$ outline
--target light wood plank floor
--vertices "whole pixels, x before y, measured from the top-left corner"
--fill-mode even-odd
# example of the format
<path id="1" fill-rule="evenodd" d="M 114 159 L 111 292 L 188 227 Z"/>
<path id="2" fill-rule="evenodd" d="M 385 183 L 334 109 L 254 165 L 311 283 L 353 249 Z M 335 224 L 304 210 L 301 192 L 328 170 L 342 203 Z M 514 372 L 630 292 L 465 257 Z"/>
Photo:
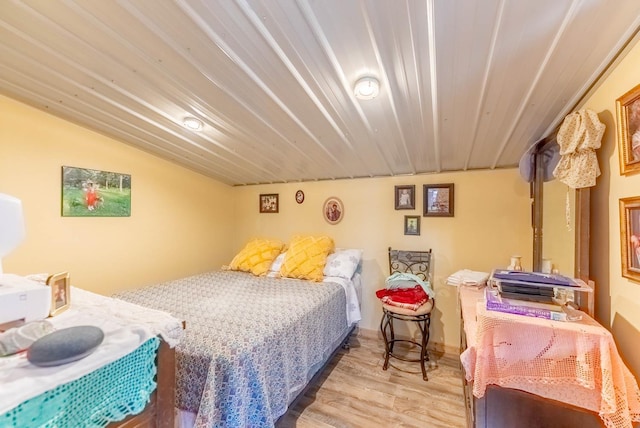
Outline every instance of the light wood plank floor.
<path id="1" fill-rule="evenodd" d="M 360 335 L 352 335 L 349 341 L 350 348 L 339 352 L 325 369 L 320 377 L 277 424 L 276 428 L 298 427 L 302 428 L 417 427 L 423 428 L 436 427 L 465 427 L 466 423 L 461 376 L 458 356 L 446 356 L 430 353 L 430 358 L 437 364 L 428 371 L 428 381 L 423 381 L 419 364 L 391 359 L 388 371 L 381 370 L 384 361 L 382 340 Z"/>

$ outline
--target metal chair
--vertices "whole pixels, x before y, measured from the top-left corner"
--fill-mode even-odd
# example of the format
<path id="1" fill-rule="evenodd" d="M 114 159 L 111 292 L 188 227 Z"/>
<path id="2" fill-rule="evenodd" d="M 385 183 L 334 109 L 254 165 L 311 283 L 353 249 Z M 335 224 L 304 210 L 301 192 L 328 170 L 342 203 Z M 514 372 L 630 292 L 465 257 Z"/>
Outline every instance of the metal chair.
<path id="1" fill-rule="evenodd" d="M 387 370 L 390 357 L 409 362 L 420 362 L 423 380 L 428 380 L 425 364 L 429 359 L 427 349 L 430 333 L 430 316 L 435 303 L 434 299 L 430 299 L 415 311 L 382 303 L 383 314 L 380 326 L 385 346 L 385 358 L 383 370 Z M 394 250 L 389 246 L 389 258 L 390 274 L 397 272 L 414 274 L 423 280 L 430 281 L 431 257 L 431 248 L 427 251 L 410 251 Z M 393 321 L 398 320 L 416 323 L 421 333 L 420 342 L 409 339 L 399 339 L 395 337 Z M 394 345 L 399 342 L 404 342 L 420 348 L 420 358 L 411 358 L 393 353 Z"/>

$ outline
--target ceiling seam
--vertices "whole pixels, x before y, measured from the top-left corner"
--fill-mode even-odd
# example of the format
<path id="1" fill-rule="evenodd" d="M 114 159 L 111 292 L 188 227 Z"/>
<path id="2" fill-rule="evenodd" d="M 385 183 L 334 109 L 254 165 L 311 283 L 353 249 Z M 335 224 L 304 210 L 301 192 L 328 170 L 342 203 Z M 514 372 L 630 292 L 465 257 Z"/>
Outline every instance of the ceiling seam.
<path id="1" fill-rule="evenodd" d="M 420 124 L 422 135 L 426 137 L 427 132 L 425 120 L 424 102 L 422 94 L 422 89 L 423 85 L 422 76 L 419 70 L 419 61 L 420 57 L 417 47 L 417 43 L 414 37 L 414 27 L 412 19 L 415 15 L 412 15 L 409 0 L 405 0 L 405 9 L 407 13 L 407 20 L 409 23 L 409 30 L 411 49 L 414 65 L 414 71 L 417 83 L 417 94 L 418 102 L 417 102 L 420 120 Z"/>
<path id="2" fill-rule="evenodd" d="M 251 69 L 224 41 L 218 36 L 194 10 L 182 0 L 177 0 L 182 9 L 215 44 L 254 82 L 300 129 L 330 158 L 340 167 L 347 176 L 349 176 L 348 170 L 340 160 L 328 150 L 306 126 L 284 103 Z"/>
<path id="3" fill-rule="evenodd" d="M 361 0 L 360 4 L 364 21 L 366 27 L 377 64 L 380 71 L 381 77 L 386 87 L 389 100 L 389 105 L 399 133 L 405 156 L 413 174 L 416 174 L 416 169 L 408 150 L 405 136 L 402 127 L 401 128 L 393 94 L 388 76 L 384 67 L 378 43 L 372 27 L 372 23 L 363 0 Z"/>
<path id="4" fill-rule="evenodd" d="M 555 51 L 562 36 L 575 15 L 575 11 L 580 0 L 573 0 L 563 20 L 561 25 L 554 38 L 551 45 L 547 50 L 545 57 L 538 68 L 535 76 L 526 94 L 522 100 L 510 127 L 498 149 L 491 168 L 495 168 L 506 147 L 509 140 L 512 136 L 525 109 L 545 69 L 549 63 L 551 57 Z"/>
<path id="5" fill-rule="evenodd" d="M 429 68 L 431 87 L 431 101 L 433 124 L 434 149 L 436 168 L 436 172 L 440 172 L 442 169 L 439 128 L 438 97 L 438 83 L 437 72 L 436 53 L 435 30 L 435 10 L 434 0 L 426 0 L 427 10 L 427 28 L 429 40 Z"/>
<path id="6" fill-rule="evenodd" d="M 126 127 L 131 127 L 145 134 L 153 136 L 156 140 L 165 142 L 168 145 L 178 150 L 185 151 L 194 158 L 200 158 L 205 162 L 217 168 L 223 169 L 227 171 L 234 171 L 226 167 L 215 162 L 215 153 L 213 159 L 204 159 L 201 155 L 189 152 L 183 147 L 175 144 L 169 141 L 151 134 L 145 130 L 129 123 L 125 123 L 117 117 L 103 111 L 99 111 L 101 115 L 110 117 L 117 122 L 122 123 Z M 18 88 L 16 85 L 1 78 L 0 80 L 6 83 L 6 87 L 11 86 L 23 92 L 31 93 L 33 98 L 39 98 L 43 104 L 51 104 L 49 111 L 55 110 L 59 112 L 65 110 L 69 112 L 73 112 L 80 117 L 86 116 L 84 111 L 71 107 L 69 103 L 65 103 L 61 104 L 55 100 L 45 98 L 31 91 L 23 86 Z M 154 144 L 126 131 L 122 128 L 117 128 L 103 121 L 97 121 L 105 128 L 109 128 L 120 134 L 125 134 L 134 139 L 148 146 L 157 148 L 157 150 L 169 153 L 173 157 L 181 158 L 190 163 L 195 162 L 187 157 L 176 154 L 161 146 Z M 76 98 L 75 102 L 85 106 L 86 110 L 92 110 L 95 108 L 89 103 Z M 57 89 L 47 86 L 50 92 L 59 92 Z M 66 115 L 73 123 L 80 123 L 72 119 L 73 115 Z M 60 93 L 63 97 L 70 98 L 69 94 Z M 34 80 L 29 77 L 26 77 L 27 80 Z M 0 63 L 0 67 L 6 67 Z M 235 164 L 230 166 L 235 168 Z M 220 159 L 223 163 L 225 160 Z"/>
<path id="7" fill-rule="evenodd" d="M 360 162 L 363 167 L 367 168 L 360 155 L 331 115 L 327 110 L 299 72 L 273 37 L 266 27 L 260 20 L 253 9 L 251 9 L 246 0 L 236 0 L 244 14 L 254 26 L 275 54 L 285 66 L 292 76 L 302 88 L 312 102 L 344 143 Z"/>
<path id="8" fill-rule="evenodd" d="M 154 71 L 169 78 L 173 85 L 179 85 L 176 89 L 184 93 L 188 93 L 193 97 L 198 99 L 200 104 L 207 107 L 201 108 L 198 113 L 209 120 L 210 115 L 202 112 L 202 110 L 210 110 L 208 103 L 203 100 L 196 94 L 187 90 L 184 84 L 175 76 L 169 75 L 161 68 L 144 52 L 139 49 L 103 23 L 92 14 L 83 9 L 74 3 L 69 5 L 78 13 L 91 20 L 93 24 L 101 26 L 102 31 L 109 33 L 112 38 L 119 40 L 121 44 L 129 47 L 129 51 L 136 53 L 137 57 L 152 67 Z M 228 128 L 244 137 L 241 141 L 247 142 L 259 139 L 254 135 L 249 135 L 240 127 L 217 110 L 213 108 L 214 121 L 206 120 L 207 124 L 221 134 L 229 138 L 233 137 L 227 129 Z M 182 103 L 170 95 L 165 91 L 165 98 L 174 102 L 177 107 Z M 226 148 L 224 144 L 217 142 L 213 139 L 213 144 L 221 148 Z M 279 166 L 275 160 L 266 159 L 271 165 L 275 167 Z M 191 111 L 191 106 L 182 105 L 182 109 L 186 112 Z M 229 148 L 228 150 L 237 157 L 242 157 Z M 269 169 L 261 168 L 262 171 L 269 173 Z M 218 122 L 222 122 L 222 126 L 218 126 Z M 205 137 L 205 140 L 210 141 L 210 139 Z"/>
<path id="9" fill-rule="evenodd" d="M 175 123 L 174 120 L 159 109 L 129 92 L 124 90 L 91 71 L 77 62 L 69 60 L 58 52 L 51 49 L 47 46 L 36 41 L 30 36 L 10 25 L 2 21 L 0 25 L 9 31 L 45 51 L 64 62 L 71 68 L 78 70 L 115 91 L 145 107 L 159 116 L 169 120 L 170 122 Z M 154 121 L 150 122 L 150 118 L 146 117 L 134 110 L 103 96 L 95 91 L 91 92 L 85 88 L 85 92 L 93 95 L 101 99 L 107 103 L 127 113 L 143 122 L 149 123 L 183 141 L 231 164 L 236 163 L 228 160 L 221 155 L 193 141 L 184 138 L 179 134 L 172 130 Z M 52 26 L 90 48 L 96 54 L 105 57 L 102 53 L 97 51 L 91 46 L 87 45 L 87 43 L 49 19 L 44 17 L 38 12 L 28 6 L 24 5 L 34 17 L 38 17 L 42 22 L 47 22 Z M 70 85 L 75 86 L 81 89 L 84 87 L 69 79 L 65 76 L 56 73 L 61 80 L 67 81 Z M 235 157 L 240 157 L 233 153 L 227 148 L 206 137 L 202 138 L 212 142 L 217 146 Z M 262 169 L 257 164 L 253 166 Z M 264 171 L 273 175 L 269 170 Z"/>
<path id="10" fill-rule="evenodd" d="M 567 103 L 565 108 L 560 113 L 551 123 L 542 136 L 547 136 L 557 131 L 565 117 L 571 112 L 581 107 L 585 101 L 599 85 L 601 80 L 610 73 L 611 67 L 619 61 L 622 53 L 628 48 L 634 39 L 640 40 L 640 14 L 630 26 L 628 30 L 621 37 L 616 45 L 617 49 L 604 59 L 601 64 L 580 89 L 572 99 Z"/>
<path id="11" fill-rule="evenodd" d="M 371 125 L 362 108 L 354 96 L 351 84 L 346 77 L 335 54 L 321 28 L 311 8 L 306 0 L 298 0 L 296 3 L 307 23 L 311 29 L 316 40 L 322 48 L 327 58 L 331 64 L 339 79 L 345 92 L 349 95 L 348 98 L 352 105 L 355 109 L 360 119 L 369 133 L 374 135 L 374 130 Z M 385 165 L 390 175 L 393 175 L 393 170 L 382 150 L 377 139 L 373 139 L 378 155 Z"/>
<path id="12" fill-rule="evenodd" d="M 482 83 L 480 90 L 480 97 L 473 122 L 472 131 L 472 136 L 473 136 L 464 165 L 464 170 L 468 170 L 470 161 L 477 142 L 480 119 L 485 104 L 489 78 L 493 66 L 495 55 L 495 50 L 498 36 L 504 15 L 505 0 L 501 0 L 496 14 L 497 20 L 492 33 L 490 48 L 483 76 Z"/>

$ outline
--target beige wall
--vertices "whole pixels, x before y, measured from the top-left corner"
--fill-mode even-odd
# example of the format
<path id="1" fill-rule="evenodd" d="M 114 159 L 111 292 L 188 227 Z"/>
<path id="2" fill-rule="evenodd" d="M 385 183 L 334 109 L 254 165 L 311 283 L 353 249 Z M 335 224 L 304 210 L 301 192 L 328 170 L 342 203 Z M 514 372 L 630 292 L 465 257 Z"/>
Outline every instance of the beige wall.
<path id="1" fill-rule="evenodd" d="M 435 288 L 437 296 L 431 331 L 433 341 L 457 349 L 459 342 L 459 325 L 456 301 L 456 288 L 444 284 L 446 277 L 457 270 L 465 268 L 487 272 L 496 267 L 507 267 L 511 254 L 522 254 L 524 268 L 531 269 L 532 249 L 532 233 L 530 225 L 530 210 L 529 187 L 520 177 L 516 169 L 488 171 L 476 171 L 407 177 L 359 179 L 281 184 L 240 187 L 235 189 L 236 208 L 238 228 L 234 243 L 236 252 L 249 238 L 260 236 L 278 238 L 287 241 L 294 233 L 320 233 L 333 236 L 337 247 L 364 249 L 364 290 L 362 302 L 363 318 L 361 327 L 370 330 L 378 329 L 381 313 L 374 291 L 384 286 L 384 280 L 388 274 L 387 248 L 410 249 L 433 249 Z M 405 236 L 403 228 L 404 215 L 422 215 L 422 185 L 428 183 L 451 183 L 455 184 L 455 216 L 451 218 L 421 217 L 421 236 Z M 394 186 L 416 184 L 416 210 L 394 210 Z M 321 206 L 330 195 L 341 199 L 345 207 L 344 219 L 335 226 L 324 221 Z M 260 193 L 279 193 L 280 203 L 279 214 L 259 214 L 258 201 Z M 298 205 L 295 200 L 295 193 L 299 188 L 305 192 L 304 204 Z"/>
<path id="2" fill-rule="evenodd" d="M 0 95 L 0 191 L 22 199 L 26 220 L 27 238 L 17 250 L 3 260 L 4 271 L 19 274 L 64 271 L 70 271 L 72 285 L 109 295 L 116 290 L 144 285 L 218 268 L 229 259 L 232 249 L 233 215 L 224 202 L 233 199 L 233 188 L 150 155 Z M 130 217 L 110 218 L 82 218 L 60 217 L 61 169 L 63 165 L 132 174 L 132 212 Z"/>
<path id="3" fill-rule="evenodd" d="M 610 325 L 620 351 L 637 378 L 640 374 L 640 355 L 637 351 L 637 345 L 640 340 L 640 284 L 626 279 L 621 274 L 620 228 L 618 202 L 622 197 L 640 196 L 640 174 L 620 176 L 619 161 L 616 133 L 616 99 L 640 83 L 640 44 L 636 44 L 610 74 L 583 106 L 597 112 L 601 121 L 607 126 L 598 155 L 602 174 L 592 194 L 591 240 L 591 272 L 596 284 L 596 315 L 603 324 Z"/>

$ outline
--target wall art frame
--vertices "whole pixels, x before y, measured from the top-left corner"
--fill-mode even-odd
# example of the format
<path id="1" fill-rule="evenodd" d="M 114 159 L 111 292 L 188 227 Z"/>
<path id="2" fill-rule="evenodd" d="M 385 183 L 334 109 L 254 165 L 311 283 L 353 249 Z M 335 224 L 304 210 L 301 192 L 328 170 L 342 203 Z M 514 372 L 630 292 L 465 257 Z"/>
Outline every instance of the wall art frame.
<path id="1" fill-rule="evenodd" d="M 131 175 L 122 173 L 67 166 L 62 166 L 62 182 L 61 215 L 65 217 L 131 217 Z"/>
<path id="2" fill-rule="evenodd" d="M 447 183 L 445 184 L 426 184 L 423 186 L 424 192 L 424 203 L 423 216 L 428 217 L 454 217 L 454 183 Z"/>
<path id="3" fill-rule="evenodd" d="M 420 236 L 420 216 L 404 216 L 404 235 L 411 235 Z"/>
<path id="4" fill-rule="evenodd" d="M 636 197 L 621 198 L 619 201 L 620 219 L 621 260 L 621 264 L 622 276 L 640 283 L 640 196 Z"/>
<path id="5" fill-rule="evenodd" d="M 342 202 L 339 198 L 333 196 L 326 199 L 322 206 L 323 217 L 328 223 L 334 225 L 339 223 L 343 219 L 344 215 L 344 206 Z"/>
<path id="6" fill-rule="evenodd" d="M 395 202 L 395 210 L 410 210 L 415 209 L 415 185 L 403 185 L 399 186 L 395 186 L 394 190 Z"/>
<path id="7" fill-rule="evenodd" d="M 640 172 L 640 84 L 639 84 L 616 100 L 617 132 L 620 167 L 620 175 L 625 175 Z"/>
<path id="8" fill-rule="evenodd" d="M 279 213 L 279 194 L 259 194 L 259 213 Z"/>

